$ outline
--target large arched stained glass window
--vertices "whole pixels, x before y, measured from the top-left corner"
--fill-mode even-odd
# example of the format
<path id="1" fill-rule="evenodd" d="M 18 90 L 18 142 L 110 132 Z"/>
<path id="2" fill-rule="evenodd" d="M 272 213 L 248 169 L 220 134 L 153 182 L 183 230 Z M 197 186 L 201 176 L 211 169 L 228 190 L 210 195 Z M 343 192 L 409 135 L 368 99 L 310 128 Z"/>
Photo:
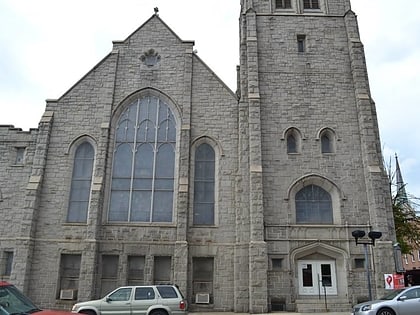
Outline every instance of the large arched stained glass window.
<path id="1" fill-rule="evenodd" d="M 313 224 L 333 224 L 333 215 L 332 202 L 330 194 L 322 188 L 318 186 L 314 185 L 308 185 L 295 194 L 296 212 L 296 223 Z"/>
<path id="2" fill-rule="evenodd" d="M 214 225 L 215 184 L 215 153 L 212 147 L 208 144 L 205 143 L 198 146 L 195 155 L 194 187 L 194 212 L 193 223 L 199 225 Z"/>
<path id="3" fill-rule="evenodd" d="M 67 222 L 86 222 L 89 204 L 94 161 L 94 149 L 91 144 L 87 142 L 84 142 L 78 146 L 75 152 L 71 185 L 69 205 L 67 217 Z"/>
<path id="4" fill-rule="evenodd" d="M 176 133 L 176 123 L 172 111 L 164 101 L 154 96 L 145 96 L 132 102 L 120 116 L 116 128 L 110 204 L 108 220 L 113 221 L 138 222 L 172 222 L 173 212 L 174 177 Z"/>

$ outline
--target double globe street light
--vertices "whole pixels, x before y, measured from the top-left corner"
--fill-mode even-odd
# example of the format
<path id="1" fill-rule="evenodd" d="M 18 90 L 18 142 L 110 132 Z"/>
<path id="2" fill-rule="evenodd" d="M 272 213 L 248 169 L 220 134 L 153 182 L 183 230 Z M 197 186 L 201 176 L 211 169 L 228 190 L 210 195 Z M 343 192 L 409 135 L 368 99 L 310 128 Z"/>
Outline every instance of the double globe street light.
<path id="1" fill-rule="evenodd" d="M 365 261 L 366 279 L 367 277 L 368 288 L 369 300 L 372 300 L 371 280 L 370 271 L 370 266 L 368 252 L 367 245 L 375 246 L 375 241 L 381 237 L 382 236 L 382 232 L 376 231 L 372 231 L 368 232 L 368 237 L 370 238 L 364 238 L 365 234 L 366 235 L 365 231 L 361 230 L 356 230 L 352 232 L 352 236 L 355 238 L 356 245 L 362 244 L 364 247 Z"/>

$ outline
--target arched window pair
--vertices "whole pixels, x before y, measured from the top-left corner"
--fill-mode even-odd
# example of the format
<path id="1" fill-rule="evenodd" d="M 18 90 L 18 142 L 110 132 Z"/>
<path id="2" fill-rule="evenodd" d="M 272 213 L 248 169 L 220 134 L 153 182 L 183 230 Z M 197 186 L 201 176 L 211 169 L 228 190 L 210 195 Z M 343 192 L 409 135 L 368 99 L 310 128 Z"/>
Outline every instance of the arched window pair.
<path id="1" fill-rule="evenodd" d="M 302 138 L 301 134 L 299 130 L 295 128 L 290 128 L 286 131 L 285 136 L 287 147 L 287 154 L 301 153 L 301 142 Z M 320 140 L 321 144 L 321 153 L 331 153 L 335 152 L 335 134 L 332 130 L 328 128 L 324 128 L 319 134 L 318 136 Z"/>

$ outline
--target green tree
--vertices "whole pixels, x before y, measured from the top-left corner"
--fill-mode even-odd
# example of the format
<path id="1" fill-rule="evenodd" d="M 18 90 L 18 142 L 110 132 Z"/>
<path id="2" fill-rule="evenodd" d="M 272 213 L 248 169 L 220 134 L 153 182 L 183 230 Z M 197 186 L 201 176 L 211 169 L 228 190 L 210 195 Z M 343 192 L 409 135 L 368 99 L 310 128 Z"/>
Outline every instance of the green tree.
<path id="1" fill-rule="evenodd" d="M 396 235 L 397 241 L 400 245 L 402 254 L 409 254 L 415 249 L 420 249 L 420 218 L 417 214 L 415 208 L 418 204 L 416 202 L 419 198 L 412 197 L 408 198 L 403 185 L 393 194 L 392 199 L 392 203 Z"/>

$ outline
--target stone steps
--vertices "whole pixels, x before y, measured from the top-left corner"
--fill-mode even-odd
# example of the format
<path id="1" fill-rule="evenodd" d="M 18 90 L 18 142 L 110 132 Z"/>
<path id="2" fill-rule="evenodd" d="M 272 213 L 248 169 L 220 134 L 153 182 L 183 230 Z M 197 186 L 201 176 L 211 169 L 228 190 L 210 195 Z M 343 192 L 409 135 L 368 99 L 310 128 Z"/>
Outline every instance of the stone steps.
<path id="1" fill-rule="evenodd" d="M 351 305 L 348 300 L 344 299 L 327 297 L 326 302 L 323 296 L 319 299 L 300 299 L 296 300 L 296 312 L 303 313 L 309 313 L 332 312 L 351 312 Z"/>

